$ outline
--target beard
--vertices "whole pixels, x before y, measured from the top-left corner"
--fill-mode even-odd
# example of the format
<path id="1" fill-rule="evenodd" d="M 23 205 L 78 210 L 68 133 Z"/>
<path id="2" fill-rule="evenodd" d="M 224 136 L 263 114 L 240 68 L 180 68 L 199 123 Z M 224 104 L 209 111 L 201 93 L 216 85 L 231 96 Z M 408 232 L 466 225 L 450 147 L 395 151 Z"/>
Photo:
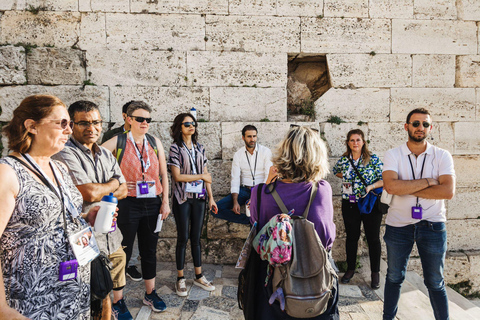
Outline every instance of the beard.
<path id="1" fill-rule="evenodd" d="M 425 133 L 424 135 L 420 137 L 416 137 L 414 134 L 409 131 L 408 134 L 410 139 L 415 142 L 423 142 L 427 137 L 427 136 Z"/>

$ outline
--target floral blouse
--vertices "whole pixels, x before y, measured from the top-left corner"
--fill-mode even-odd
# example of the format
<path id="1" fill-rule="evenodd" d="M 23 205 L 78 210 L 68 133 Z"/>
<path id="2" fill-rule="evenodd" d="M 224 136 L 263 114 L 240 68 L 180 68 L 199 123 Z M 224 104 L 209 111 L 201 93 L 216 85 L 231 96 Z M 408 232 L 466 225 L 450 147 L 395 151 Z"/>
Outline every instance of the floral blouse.
<path id="1" fill-rule="evenodd" d="M 365 194 L 366 190 L 364 185 L 361 180 L 357 175 L 355 171 L 351 166 L 349 159 L 345 156 L 342 156 L 335 165 L 333 169 L 333 174 L 342 173 L 343 177 L 342 182 L 348 182 L 352 183 L 353 189 L 353 193 L 356 195 L 357 199 Z M 383 163 L 376 154 L 372 154 L 369 162 L 366 166 L 363 164 L 362 157 L 359 158 L 358 164 L 356 164 L 357 169 L 367 184 L 368 185 L 372 184 L 382 179 Z M 348 200 L 348 195 L 344 193 L 342 195 L 342 199 Z"/>

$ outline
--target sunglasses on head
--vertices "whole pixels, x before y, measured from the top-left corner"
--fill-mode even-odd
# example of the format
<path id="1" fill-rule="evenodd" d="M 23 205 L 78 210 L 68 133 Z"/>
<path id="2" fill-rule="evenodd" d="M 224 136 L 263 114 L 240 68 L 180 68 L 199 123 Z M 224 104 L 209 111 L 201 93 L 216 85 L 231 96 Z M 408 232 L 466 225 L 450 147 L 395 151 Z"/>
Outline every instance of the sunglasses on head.
<path id="1" fill-rule="evenodd" d="M 137 116 L 129 116 L 132 118 L 136 121 L 140 123 L 143 123 L 145 120 L 148 124 L 149 123 L 152 121 L 152 118 L 141 117 Z"/>
<path id="2" fill-rule="evenodd" d="M 67 128 L 70 122 L 70 120 L 66 119 L 46 119 L 51 122 L 55 122 L 58 125 L 60 125 L 61 129 L 64 130 Z"/>
<path id="3" fill-rule="evenodd" d="M 422 123 L 419 121 L 412 121 L 414 122 L 410 122 L 408 123 L 413 125 L 412 126 L 416 128 L 420 126 L 422 124 L 424 128 L 427 128 L 431 126 L 431 123 L 425 121 Z"/>
<path id="4" fill-rule="evenodd" d="M 300 127 L 300 125 L 292 124 L 290 124 L 290 128 L 296 128 Z M 309 127 L 310 129 L 318 133 L 319 131 L 318 129 Z"/>
<path id="5" fill-rule="evenodd" d="M 192 125 L 193 127 L 197 127 L 196 126 L 195 122 L 183 122 L 182 124 L 187 128 L 191 126 Z"/>

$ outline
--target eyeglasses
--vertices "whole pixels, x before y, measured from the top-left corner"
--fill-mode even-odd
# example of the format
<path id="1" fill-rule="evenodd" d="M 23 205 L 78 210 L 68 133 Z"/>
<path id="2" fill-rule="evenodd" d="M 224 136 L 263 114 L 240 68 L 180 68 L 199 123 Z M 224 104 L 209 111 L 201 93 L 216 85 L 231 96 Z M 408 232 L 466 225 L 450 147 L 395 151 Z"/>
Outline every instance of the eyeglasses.
<path id="1" fill-rule="evenodd" d="M 408 123 L 413 125 L 412 126 L 416 128 L 420 126 L 422 124 L 424 128 L 427 128 L 431 126 L 431 123 L 425 121 L 422 123 L 419 121 L 412 121 L 414 122 L 410 122 Z"/>
<path id="2" fill-rule="evenodd" d="M 141 117 L 135 116 L 128 116 L 134 119 L 136 121 L 140 123 L 143 123 L 145 120 L 148 124 L 149 123 L 152 121 L 152 118 Z"/>
<path id="3" fill-rule="evenodd" d="M 301 127 L 300 125 L 292 124 L 290 124 L 290 128 L 297 128 Z M 309 127 L 310 129 L 318 133 L 319 131 L 318 129 Z"/>
<path id="4" fill-rule="evenodd" d="M 91 122 L 85 121 L 74 122 L 72 121 L 73 124 L 77 125 L 82 128 L 85 129 L 89 128 L 91 124 L 92 125 L 95 127 L 101 127 L 101 126 L 103 122 L 102 120 L 96 120 Z"/>
<path id="5" fill-rule="evenodd" d="M 182 124 L 187 128 L 191 126 L 192 125 L 193 127 L 197 127 L 196 126 L 195 122 L 183 122 Z"/>
<path id="6" fill-rule="evenodd" d="M 67 128 L 70 122 L 68 119 L 44 119 L 47 121 L 54 122 L 58 125 L 60 125 L 61 129 L 64 130 Z"/>

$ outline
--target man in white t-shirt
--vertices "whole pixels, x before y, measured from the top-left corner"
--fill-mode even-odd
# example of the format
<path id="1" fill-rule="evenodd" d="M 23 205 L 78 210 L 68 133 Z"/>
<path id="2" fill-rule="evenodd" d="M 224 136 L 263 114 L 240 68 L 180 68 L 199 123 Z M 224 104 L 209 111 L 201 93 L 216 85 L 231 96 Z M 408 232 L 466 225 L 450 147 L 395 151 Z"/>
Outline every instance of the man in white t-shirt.
<path id="1" fill-rule="evenodd" d="M 436 320 L 448 318 L 448 302 L 443 275 L 445 256 L 447 248 L 446 217 L 445 199 L 451 199 L 455 191 L 455 174 L 452 156 L 449 152 L 432 145 L 425 141 L 432 129 L 432 124 L 430 114 L 427 109 L 419 108 L 411 111 L 408 115 L 404 126 L 408 134 L 408 142 L 386 152 L 384 159 L 383 175 L 384 187 L 388 193 L 394 195 L 386 219 L 386 230 L 384 238 L 387 248 L 388 269 L 385 284 L 383 320 L 394 319 L 397 312 L 401 287 L 404 280 L 408 261 L 414 244 L 416 242 L 421 261 L 425 281 Z"/>

